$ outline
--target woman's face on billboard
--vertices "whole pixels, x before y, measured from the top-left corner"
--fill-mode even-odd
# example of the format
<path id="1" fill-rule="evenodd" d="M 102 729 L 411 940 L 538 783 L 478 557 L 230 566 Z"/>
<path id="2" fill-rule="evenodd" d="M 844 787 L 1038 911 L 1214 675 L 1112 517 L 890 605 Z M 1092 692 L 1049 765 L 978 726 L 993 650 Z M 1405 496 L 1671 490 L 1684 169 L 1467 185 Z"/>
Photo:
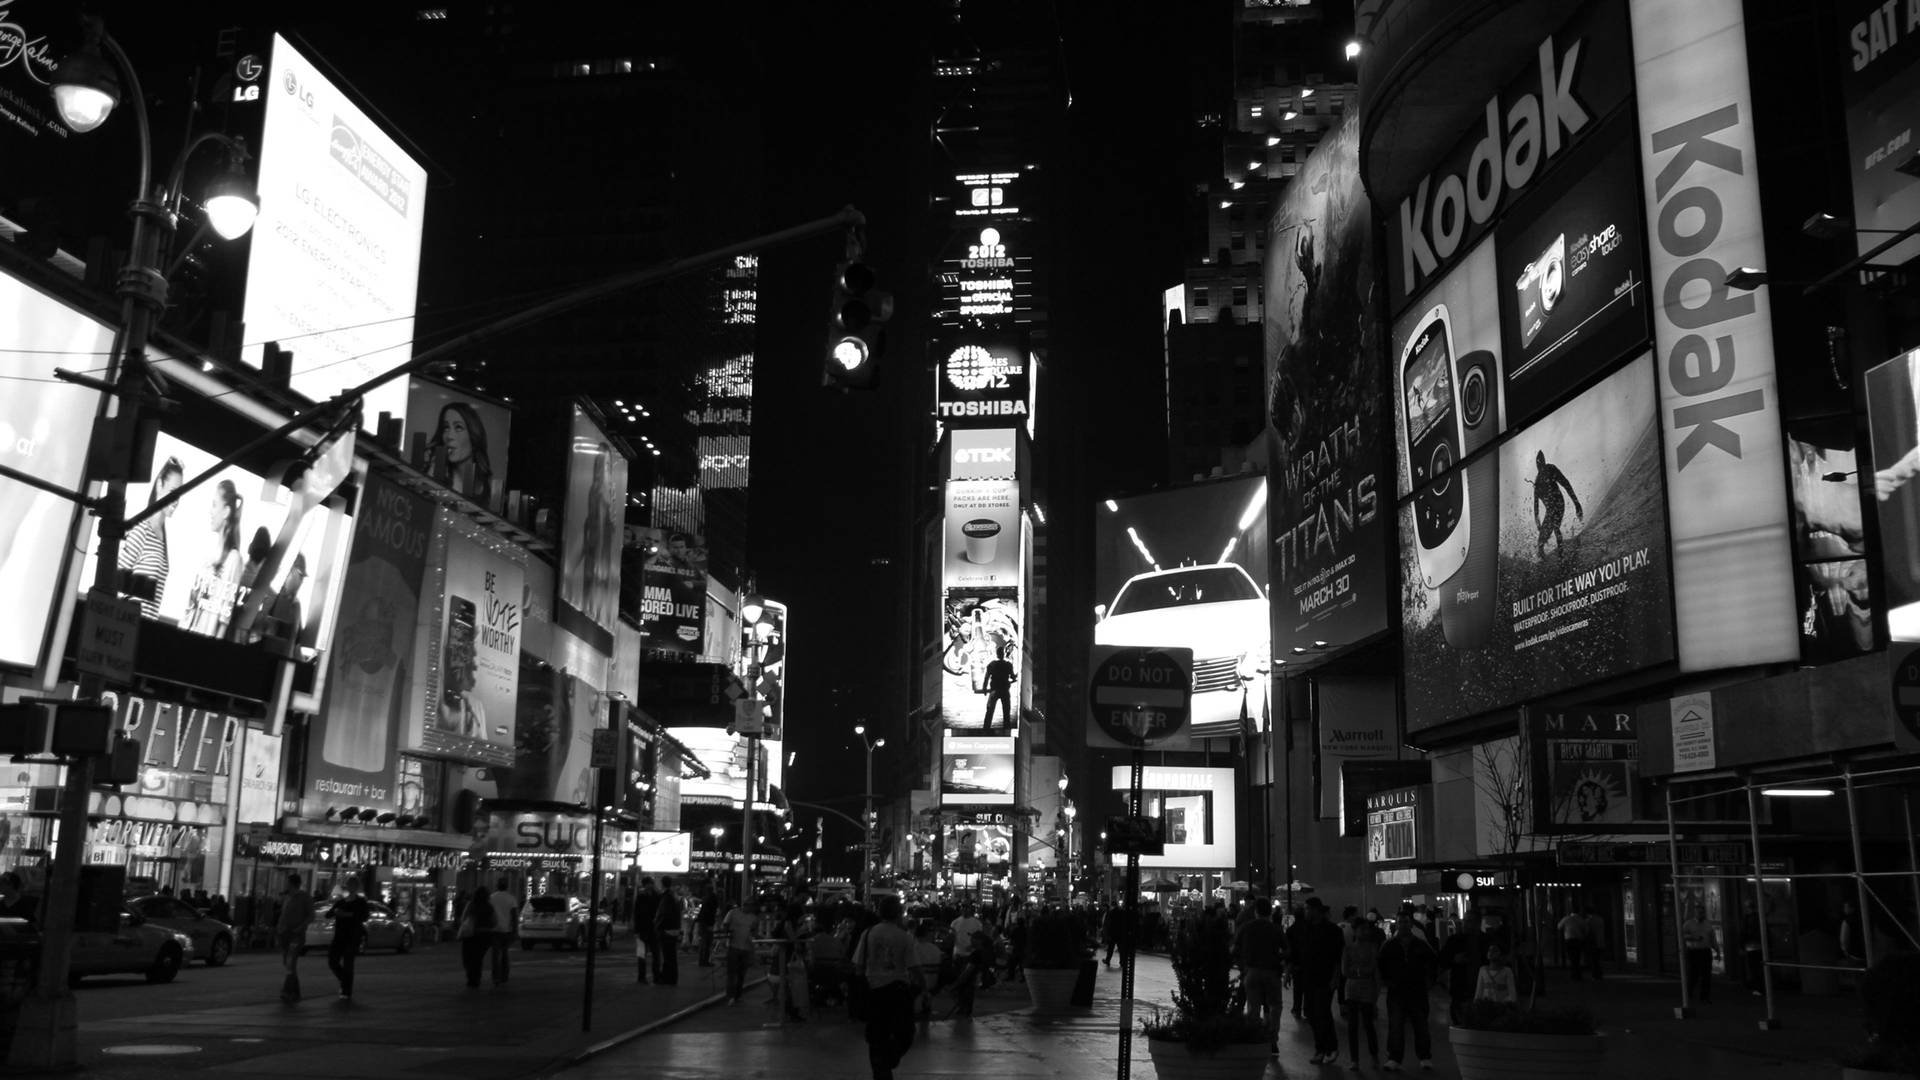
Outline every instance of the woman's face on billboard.
<path id="1" fill-rule="evenodd" d="M 456 464 L 463 463 L 472 457 L 472 444 L 466 420 L 457 410 L 447 409 L 441 415 L 439 438 L 445 449 L 448 462 Z"/>

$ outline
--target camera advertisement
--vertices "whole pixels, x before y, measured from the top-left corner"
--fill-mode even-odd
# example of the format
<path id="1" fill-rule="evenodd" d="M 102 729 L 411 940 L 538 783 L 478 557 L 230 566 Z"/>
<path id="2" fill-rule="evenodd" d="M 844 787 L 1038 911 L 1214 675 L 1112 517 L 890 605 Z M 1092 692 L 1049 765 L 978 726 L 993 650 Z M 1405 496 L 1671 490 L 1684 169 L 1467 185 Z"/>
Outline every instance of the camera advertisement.
<path id="1" fill-rule="evenodd" d="M 1409 733 L 1517 701 L 1670 661 L 1675 653 L 1671 608 L 1671 577 L 1651 357 L 1644 354 L 1498 448 L 1499 484 L 1488 489 L 1466 488 L 1461 499 L 1493 501 L 1496 527 L 1466 537 L 1464 557 L 1441 563 L 1422 540 L 1423 491 L 1402 506 L 1403 636 L 1407 659 L 1406 711 Z M 1467 581 L 1460 574 L 1484 544 L 1494 548 L 1494 571 L 1487 580 Z M 1460 521 L 1480 520 L 1476 505 L 1461 507 Z M 1457 609 L 1453 619 L 1443 619 L 1448 603 Z"/>
<path id="2" fill-rule="evenodd" d="M 1271 713 L 1267 697 L 1272 661 L 1270 606 L 1264 585 L 1268 570 L 1266 534 L 1267 486 L 1265 478 L 1249 476 L 1127 498 L 1095 509 L 1095 646 L 1188 647 L 1194 655 L 1188 736 L 1196 738 L 1239 735 L 1243 716 L 1258 731 Z"/>
<path id="3" fill-rule="evenodd" d="M 1649 318 L 1644 242 L 1630 115 L 1623 114 L 1569 155 L 1498 227 L 1496 242 L 1505 364 L 1507 420 L 1511 425 L 1526 423 L 1647 339 Z"/>
<path id="4" fill-rule="evenodd" d="M 1280 600 L 1272 632 L 1281 651 L 1323 640 L 1336 647 L 1365 639 L 1387 629 L 1386 547 L 1391 526 L 1384 474 L 1388 416 L 1380 391 L 1379 320 L 1374 310 L 1371 208 L 1358 176 L 1358 115 L 1350 112 L 1312 153 L 1271 219 L 1265 266 L 1265 350 L 1271 456 L 1274 581 Z"/>

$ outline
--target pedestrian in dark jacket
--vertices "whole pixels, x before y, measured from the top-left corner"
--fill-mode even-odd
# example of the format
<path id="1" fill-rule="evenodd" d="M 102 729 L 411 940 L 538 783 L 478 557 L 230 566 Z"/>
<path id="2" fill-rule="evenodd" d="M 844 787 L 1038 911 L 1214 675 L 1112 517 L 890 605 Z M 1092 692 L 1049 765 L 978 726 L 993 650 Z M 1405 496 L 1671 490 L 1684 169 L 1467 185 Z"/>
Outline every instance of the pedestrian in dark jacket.
<path id="1" fill-rule="evenodd" d="M 637 982 L 647 983 L 650 964 L 657 971 L 658 936 L 654 922 L 662 899 L 651 876 L 642 876 L 640 892 L 635 897 L 631 911 L 631 925 L 636 938 L 636 952 Z"/>
<path id="2" fill-rule="evenodd" d="M 1305 1011 L 1314 1036 L 1315 1055 L 1309 1060 L 1316 1064 L 1332 1063 L 1337 1059 L 1338 1041 L 1332 1011 L 1334 977 L 1339 971 L 1346 940 L 1340 929 L 1330 921 L 1325 904 L 1317 896 L 1306 900 L 1306 916 L 1298 934 L 1291 942 L 1295 984 L 1304 983 Z"/>
<path id="3" fill-rule="evenodd" d="M 673 890 L 671 877 L 663 876 L 661 880 L 661 899 L 653 917 L 657 942 L 654 950 L 655 958 L 652 974 L 655 983 L 661 985 L 676 985 L 678 976 L 678 952 L 682 929 L 682 903 Z"/>
<path id="4" fill-rule="evenodd" d="M 1413 1029 L 1415 1055 L 1423 1069 L 1431 1067 L 1431 1037 L 1429 1021 L 1429 994 L 1438 977 L 1439 958 L 1409 916 L 1398 921 L 1395 934 L 1381 949 L 1378 964 L 1387 995 L 1387 1059 L 1389 1068 L 1398 1068 L 1405 1051 L 1404 1027 L 1410 1024 Z"/>
<path id="5" fill-rule="evenodd" d="M 1455 1024 L 1463 1021 L 1466 1010 L 1474 998 L 1479 970 L 1485 963 L 1486 953 L 1490 942 L 1481 928 L 1478 914 L 1470 912 L 1465 922 L 1465 928 L 1450 935 L 1441 949 L 1439 962 L 1447 977 L 1450 997 L 1450 1017 Z"/>

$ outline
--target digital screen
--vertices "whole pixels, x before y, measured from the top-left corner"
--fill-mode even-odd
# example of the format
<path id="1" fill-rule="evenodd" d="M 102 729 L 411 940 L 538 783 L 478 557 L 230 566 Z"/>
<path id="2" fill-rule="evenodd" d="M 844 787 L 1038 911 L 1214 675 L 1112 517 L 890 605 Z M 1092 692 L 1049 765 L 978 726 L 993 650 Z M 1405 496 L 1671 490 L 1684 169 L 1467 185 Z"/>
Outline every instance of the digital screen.
<path id="1" fill-rule="evenodd" d="M 514 764 L 516 715 L 520 709 L 520 645 L 524 624 L 525 551 L 508 541 L 444 509 L 438 511 L 439 559 L 430 558 L 425 594 L 438 597 L 429 631 L 416 642 L 414 667 L 427 677 L 415 680 L 420 705 L 409 713 L 405 746 L 422 754 L 502 767 Z"/>
<path id="2" fill-rule="evenodd" d="M 1019 719 L 1023 689 L 1018 680 L 1024 663 L 1022 613 L 1017 592 L 1010 590 L 995 593 L 949 592 L 944 599 L 945 636 L 941 704 L 944 725 L 950 729 L 978 729 L 1013 726 Z"/>
<path id="3" fill-rule="evenodd" d="M 1876 502 L 1889 635 L 1895 641 L 1920 641 L 1920 484 L 1914 481 L 1920 474 L 1920 410 L 1916 410 L 1916 369 L 1920 369 L 1920 350 L 1914 350 L 1871 368 L 1866 374 L 1866 391 L 1871 440 L 1871 482 Z"/>
<path id="4" fill-rule="evenodd" d="M 1869 652 L 1875 647 L 1874 604 L 1866 560 L 1867 540 L 1863 526 L 1862 495 L 1853 416 L 1790 422 L 1786 440 L 1793 502 L 1793 542 L 1798 572 L 1802 660 L 1811 664 Z"/>
<path id="5" fill-rule="evenodd" d="M 1011 737 L 965 737 L 948 735 L 943 744 L 940 793 L 942 805 L 1010 805 L 1014 802 L 1016 747 L 1017 740 Z"/>
<path id="6" fill-rule="evenodd" d="M 278 342 L 292 353 L 292 389 L 318 402 L 411 360 L 427 175 L 396 141 L 281 36 L 275 35 L 263 93 L 266 99 L 256 182 L 261 210 L 251 233 L 243 318 L 247 331 L 246 362 L 260 366 L 265 342 Z M 407 416 L 407 383 L 396 379 L 366 394 L 362 425 L 373 430 L 381 413 Z"/>
<path id="7" fill-rule="evenodd" d="M 1670 661 L 1676 655 L 1671 610 L 1671 576 L 1651 357 L 1644 355 L 1500 445 L 1495 460 L 1496 482 L 1472 491 L 1473 499 L 1497 498 L 1495 529 L 1474 531 L 1473 544 L 1497 543 L 1495 570 L 1470 588 L 1457 576 L 1434 589 L 1423 586 L 1413 541 L 1412 501 L 1402 507 L 1403 639 L 1406 661 L 1406 713 L 1409 733 L 1544 694 Z M 1472 622 L 1486 631 L 1467 641 L 1457 629 Z M 1452 626 L 1442 619 L 1444 603 L 1453 606 Z"/>
<path id="8" fill-rule="evenodd" d="M 1436 330 L 1428 335 L 1426 343 L 1409 364 L 1406 374 L 1406 399 L 1410 442 L 1416 445 L 1423 444 L 1433 427 L 1450 416 L 1453 402 L 1452 375 L 1448 368 L 1446 333 Z"/>
<path id="9" fill-rule="evenodd" d="M 1241 732 L 1242 716 L 1258 731 L 1269 717 L 1268 686 L 1272 663 L 1270 611 L 1265 585 L 1268 571 L 1267 483 L 1264 477 L 1249 476 L 1116 500 L 1117 509 L 1095 508 L 1095 645 L 1192 648 L 1193 676 L 1189 724 L 1190 738 L 1228 736 Z"/>
<path id="10" fill-rule="evenodd" d="M 999 335 L 973 334 L 934 342 L 932 347 L 938 360 L 936 415 L 947 426 L 1005 426 L 1027 418 L 1031 365 L 1025 335 Z"/>
<path id="11" fill-rule="evenodd" d="M 1020 490 L 1017 480 L 956 480 L 948 482 L 945 489 L 945 545 L 943 587 L 947 589 L 1009 588 L 1020 586 L 1023 569 Z"/>
<path id="12" fill-rule="evenodd" d="M 704 536 L 674 530 L 648 530 L 649 553 L 642 572 L 643 599 L 640 617 L 645 657 L 690 661 L 703 654 L 706 632 L 708 554 Z"/>
<path id="13" fill-rule="evenodd" d="M 1145 765 L 1142 773 L 1143 813 L 1158 822 L 1166 841 L 1162 854 L 1141 856 L 1142 868 L 1222 868 L 1236 866 L 1236 825 L 1235 770 L 1231 768 Z M 1110 775 L 1114 794 L 1109 813 L 1124 814 L 1131 772 L 1126 766 L 1114 766 Z"/>
<path id="14" fill-rule="evenodd" d="M 559 601 L 555 614 L 556 624 L 572 632 L 602 654 L 612 654 L 612 631 L 617 623 L 625 513 L 628 495 L 628 461 L 580 406 L 574 404 L 559 572 Z"/>
<path id="15" fill-rule="evenodd" d="M 505 406 L 426 378 L 413 377 L 409 380 L 405 436 L 406 455 L 414 467 L 455 492 L 495 514 L 502 512 L 509 476 L 507 465 L 512 412 Z"/>
<path id="16" fill-rule="evenodd" d="M 1442 434 L 1452 444 L 1455 431 L 1433 432 L 1438 424 L 1458 425 L 1461 441 L 1455 461 L 1469 458 L 1504 432 L 1507 426 L 1497 267 L 1493 242 L 1482 242 L 1437 281 L 1421 300 L 1393 323 L 1388 353 L 1398 394 L 1394 394 L 1397 492 L 1401 497 L 1434 479 L 1424 474 Z M 1478 477 L 1470 477 L 1469 488 L 1481 487 Z M 1406 357 L 1404 373 L 1399 364 Z"/>

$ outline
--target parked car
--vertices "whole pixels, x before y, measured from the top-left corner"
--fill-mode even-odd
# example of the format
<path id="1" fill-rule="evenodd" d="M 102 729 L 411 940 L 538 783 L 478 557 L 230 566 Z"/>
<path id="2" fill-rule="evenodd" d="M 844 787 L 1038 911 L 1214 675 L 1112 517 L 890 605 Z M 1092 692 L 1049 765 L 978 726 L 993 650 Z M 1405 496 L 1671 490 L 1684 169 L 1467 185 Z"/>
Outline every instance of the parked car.
<path id="1" fill-rule="evenodd" d="M 531 950 L 536 943 L 545 942 L 557 948 L 580 949 L 587 939 L 588 904 L 580 898 L 547 895 L 530 898 L 521 914 L 519 932 L 523 949 Z M 596 928 L 598 946 L 602 949 L 610 948 L 612 936 L 612 918 L 603 912 L 592 920 Z"/>
<path id="2" fill-rule="evenodd" d="M 81 977 L 110 974 L 142 974 L 149 983 L 170 983 L 184 965 L 190 962 L 194 954 L 193 939 L 186 934 L 147 920 L 143 914 L 123 908 L 116 931 L 76 930 L 72 939 L 69 985 L 77 985 Z"/>
<path id="3" fill-rule="evenodd" d="M 360 951 L 390 949 L 398 953 L 408 953 L 414 944 L 414 930 L 410 922 L 397 915 L 392 908 L 381 902 L 368 900 L 370 915 L 366 925 L 366 935 Z M 303 951 L 330 949 L 334 933 L 334 921 L 331 915 L 332 901 L 316 903 L 313 919 L 308 924 Z"/>
<path id="4" fill-rule="evenodd" d="M 143 916 L 149 923 L 187 935 L 192 941 L 194 955 L 204 960 L 208 967 L 224 966 L 231 954 L 234 944 L 234 933 L 231 925 L 208 915 L 179 899 L 161 895 L 151 895 L 129 900 L 128 909 Z"/>

